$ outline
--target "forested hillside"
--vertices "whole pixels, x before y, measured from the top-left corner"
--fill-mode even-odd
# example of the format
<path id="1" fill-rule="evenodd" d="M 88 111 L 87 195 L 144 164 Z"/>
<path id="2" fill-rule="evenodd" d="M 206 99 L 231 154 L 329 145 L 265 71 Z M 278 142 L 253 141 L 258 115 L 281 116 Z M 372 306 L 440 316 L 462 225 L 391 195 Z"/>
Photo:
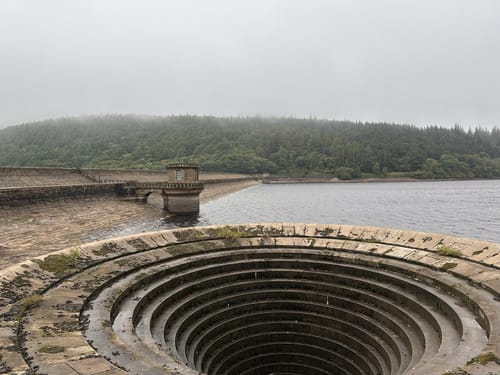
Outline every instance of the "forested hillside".
<path id="1" fill-rule="evenodd" d="M 500 129 L 467 131 L 457 127 L 450 129 L 437 127 L 419 128 L 412 126 L 377 123 L 364 124 L 351 122 L 284 118 L 227 118 L 184 116 L 160 117 L 145 117 L 126 115 L 110 115 L 97 117 L 65 118 L 15 126 L 0 130 L 0 165 L 5 166 L 42 166 L 162 169 L 168 162 L 181 161 L 200 163 L 202 170 L 251 173 L 269 173 L 294 176 L 313 175 L 334 175 L 344 179 L 366 176 L 403 175 L 425 178 L 443 178 L 500 177 Z"/>

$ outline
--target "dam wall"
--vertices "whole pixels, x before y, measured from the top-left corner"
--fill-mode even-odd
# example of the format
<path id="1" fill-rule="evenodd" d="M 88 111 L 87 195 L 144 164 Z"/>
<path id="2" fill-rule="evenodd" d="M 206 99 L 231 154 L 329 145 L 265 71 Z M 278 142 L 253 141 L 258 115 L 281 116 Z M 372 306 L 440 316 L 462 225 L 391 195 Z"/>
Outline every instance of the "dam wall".
<path id="1" fill-rule="evenodd" d="M 18 188 L 31 187 L 50 186 L 77 185 L 94 183 L 86 177 L 79 173 L 77 169 L 73 168 L 52 168 L 8 167 L 0 167 L 0 188 Z"/>
<path id="2" fill-rule="evenodd" d="M 168 179 L 166 170 L 125 170 L 103 169 L 55 168 L 9 167 L 0 167 L 0 205 L 27 203 L 41 200 L 115 193 L 125 194 L 124 183 L 130 181 L 143 183 L 164 182 Z M 201 172 L 200 181 L 206 185 L 212 185 L 253 180 L 253 177 L 239 174 L 232 174 Z"/>
<path id="3" fill-rule="evenodd" d="M 105 183 L 101 184 L 68 185 L 50 186 L 42 186 L 11 188 L 0 188 L 0 205 L 11 205 L 24 204 L 36 201 L 45 200 L 49 200 L 61 198 L 80 197 L 84 196 L 95 195 L 118 194 L 123 192 L 123 184 L 119 183 Z"/>
<path id="4" fill-rule="evenodd" d="M 144 170 L 134 169 L 128 170 L 106 169 L 82 169 L 81 173 L 90 179 L 96 182 L 111 182 L 134 181 L 149 182 L 166 181 L 167 175 L 165 170 Z"/>
<path id="5" fill-rule="evenodd" d="M 144 182 L 155 182 L 167 180 L 167 170 L 113 169 L 95 169 L 61 168 L 25 167 L 0 167 L 0 188 L 15 187 L 21 187 L 56 186 L 111 182 L 137 181 Z M 229 181 L 240 181 L 253 179 L 252 176 L 242 174 L 207 172 L 200 172 L 199 177 L 200 181 L 204 183 L 220 183 Z"/>
<path id="6" fill-rule="evenodd" d="M 105 240 L 44 255 L 0 271 L 0 342 L 1 370 L 23 373 L 35 369 L 39 374 L 103 375 L 107 374 L 252 375 L 275 373 L 365 375 L 500 374 L 500 244 L 438 234 L 383 228 L 331 224 L 259 223 L 255 224 L 197 227 L 162 231 Z"/>
<path id="7" fill-rule="evenodd" d="M 167 170 L 146 170 L 132 169 L 128 170 L 106 169 L 82 169 L 81 172 L 92 180 L 99 182 L 129 181 L 152 182 L 167 181 Z M 227 182 L 228 180 L 235 181 L 252 179 L 253 177 L 247 175 L 227 173 L 205 172 L 199 172 L 199 180 L 204 183 L 214 183 Z"/>

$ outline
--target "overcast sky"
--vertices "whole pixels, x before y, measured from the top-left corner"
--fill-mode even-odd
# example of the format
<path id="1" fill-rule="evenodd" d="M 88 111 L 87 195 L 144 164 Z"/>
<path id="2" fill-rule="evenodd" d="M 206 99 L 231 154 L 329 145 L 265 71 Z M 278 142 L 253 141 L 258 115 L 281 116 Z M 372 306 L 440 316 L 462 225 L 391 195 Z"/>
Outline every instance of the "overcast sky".
<path id="1" fill-rule="evenodd" d="M 500 0 L 115 0 L 0 0 L 0 127 L 36 120 L 72 115 L 126 113 L 165 115 L 180 114 L 291 116 L 407 123 L 424 125 L 500 127 Z"/>

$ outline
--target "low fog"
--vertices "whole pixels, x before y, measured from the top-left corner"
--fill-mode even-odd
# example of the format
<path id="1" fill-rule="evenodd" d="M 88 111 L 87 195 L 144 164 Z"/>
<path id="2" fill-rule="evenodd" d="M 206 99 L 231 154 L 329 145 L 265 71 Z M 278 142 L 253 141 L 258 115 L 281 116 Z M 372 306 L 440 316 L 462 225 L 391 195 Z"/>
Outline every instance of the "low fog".
<path id="1" fill-rule="evenodd" d="M 235 0 L 105 0 L 1 0 L 0 8 L 0 127 L 49 118 L 90 114 L 125 113 L 164 115 L 173 114 L 206 114 L 222 116 L 288 116 L 392 122 L 412 124 L 492 128 L 500 125 L 500 0 L 376 0 Z"/>

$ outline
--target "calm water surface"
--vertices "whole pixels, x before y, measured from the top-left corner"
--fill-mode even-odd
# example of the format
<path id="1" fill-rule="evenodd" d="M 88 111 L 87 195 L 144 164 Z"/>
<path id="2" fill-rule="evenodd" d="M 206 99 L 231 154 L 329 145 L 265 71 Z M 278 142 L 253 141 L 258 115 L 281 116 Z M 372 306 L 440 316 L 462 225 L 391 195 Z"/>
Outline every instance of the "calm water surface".
<path id="1" fill-rule="evenodd" d="M 297 184 L 285 184 L 259 185 L 224 197 L 202 205 L 199 217 L 192 219 L 174 219 L 168 218 L 139 224 L 117 234 L 135 233 L 139 231 L 164 229 L 179 226 L 260 222 L 285 222 L 328 223 L 378 226 L 443 233 L 492 241 L 500 243 L 500 180 L 478 181 L 395 182 L 371 183 Z"/>

